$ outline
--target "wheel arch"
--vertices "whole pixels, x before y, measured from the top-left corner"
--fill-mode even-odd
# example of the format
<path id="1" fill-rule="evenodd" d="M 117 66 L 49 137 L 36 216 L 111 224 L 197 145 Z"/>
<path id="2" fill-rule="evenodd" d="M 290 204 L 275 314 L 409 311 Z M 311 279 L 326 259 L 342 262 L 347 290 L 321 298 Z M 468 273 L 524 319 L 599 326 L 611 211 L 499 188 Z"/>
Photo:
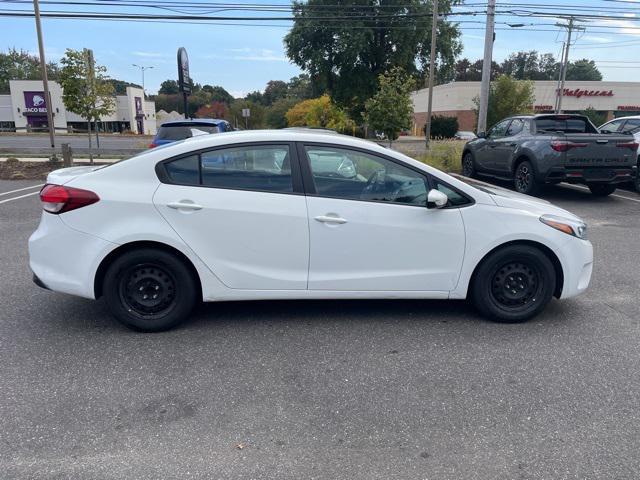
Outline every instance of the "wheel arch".
<path id="1" fill-rule="evenodd" d="M 512 163 L 511 168 L 511 172 L 514 176 L 518 166 L 525 161 L 529 161 L 532 167 L 533 171 L 537 174 L 537 170 L 536 166 L 532 160 L 530 155 L 526 152 L 522 151 L 523 152 L 517 152 Z"/>
<path id="2" fill-rule="evenodd" d="M 202 299 L 202 280 L 196 268 L 190 259 L 183 253 L 174 247 L 158 241 L 148 241 L 134 241 L 120 245 L 103 258 L 98 267 L 94 279 L 94 293 L 96 299 L 102 296 L 104 279 L 108 267 L 119 257 L 125 253 L 139 249 L 148 248 L 161 250 L 171 254 L 176 257 L 187 266 L 195 282 L 198 289 L 198 298 Z"/>
<path id="3" fill-rule="evenodd" d="M 498 245 L 486 253 L 476 265 L 471 276 L 470 275 L 467 291 L 467 297 L 468 299 L 478 270 L 485 260 L 496 251 L 507 246 L 518 245 L 527 245 L 538 249 L 544 253 L 551 262 L 554 268 L 556 278 L 556 282 L 554 294 L 555 298 L 560 298 L 564 284 L 564 273 L 561 262 L 551 248 L 539 242 L 530 240 L 514 240 Z"/>

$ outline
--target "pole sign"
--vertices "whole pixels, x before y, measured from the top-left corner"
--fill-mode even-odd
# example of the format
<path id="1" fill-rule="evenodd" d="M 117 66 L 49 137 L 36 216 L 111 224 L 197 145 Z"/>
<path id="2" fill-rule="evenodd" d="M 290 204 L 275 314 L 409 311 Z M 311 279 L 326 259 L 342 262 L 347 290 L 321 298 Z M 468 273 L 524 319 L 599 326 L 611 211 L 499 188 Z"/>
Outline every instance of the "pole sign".
<path id="1" fill-rule="evenodd" d="M 250 116 L 250 109 L 248 108 L 243 108 L 242 111 L 242 117 L 247 118 L 251 117 Z"/>
<path id="2" fill-rule="evenodd" d="M 178 49 L 177 55 L 178 75 L 178 82 L 180 91 L 186 94 L 191 94 L 191 79 L 189 75 L 189 62 L 187 53 L 185 48 L 182 47 Z"/>

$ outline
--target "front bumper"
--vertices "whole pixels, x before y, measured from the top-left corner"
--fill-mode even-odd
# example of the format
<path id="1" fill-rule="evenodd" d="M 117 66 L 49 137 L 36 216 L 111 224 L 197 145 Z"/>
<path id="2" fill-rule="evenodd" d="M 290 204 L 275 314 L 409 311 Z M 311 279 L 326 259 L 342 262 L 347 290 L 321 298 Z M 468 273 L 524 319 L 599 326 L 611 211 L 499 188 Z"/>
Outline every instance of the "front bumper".
<path id="1" fill-rule="evenodd" d="M 59 215 L 55 215 L 43 212 L 39 227 L 31 236 L 29 240 L 29 264 L 34 276 L 34 281 L 37 285 L 50 290 L 76 295 L 87 298 L 95 299 L 94 280 L 99 263 L 116 245 L 98 237 L 77 231 L 66 225 Z"/>
<path id="2" fill-rule="evenodd" d="M 613 184 L 631 182 L 636 178 L 637 172 L 637 165 L 625 167 L 593 167 L 589 168 L 581 167 L 561 167 L 563 166 L 552 167 L 546 174 L 544 178 L 544 183 L 556 183 L 563 182 L 583 184 L 594 183 L 604 183 Z"/>
<path id="3" fill-rule="evenodd" d="M 568 298 L 576 296 L 586 291 L 589 285 L 593 269 L 593 249 L 592 244 L 588 241 L 575 238 L 570 238 L 568 242 L 564 244 L 560 252 L 560 259 L 563 267 L 564 281 L 562 293 L 560 298 Z"/>

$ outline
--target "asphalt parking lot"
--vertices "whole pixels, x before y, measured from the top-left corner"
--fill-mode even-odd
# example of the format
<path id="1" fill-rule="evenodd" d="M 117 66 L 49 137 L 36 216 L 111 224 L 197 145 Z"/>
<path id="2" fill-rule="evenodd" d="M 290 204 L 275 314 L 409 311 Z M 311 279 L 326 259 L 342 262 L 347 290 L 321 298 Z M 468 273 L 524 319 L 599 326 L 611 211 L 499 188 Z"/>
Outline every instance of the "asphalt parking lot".
<path id="1" fill-rule="evenodd" d="M 463 302 L 405 301 L 262 302 L 202 305 L 186 326 L 162 334 L 137 334 L 112 321 L 102 303 L 41 290 L 31 282 L 26 243 L 41 214 L 35 182 L 0 182 L 0 470 L 2 478 L 154 479 L 163 478 L 281 479 L 640 479 L 640 304 L 637 299 L 640 280 L 640 196 L 627 190 L 602 200 L 577 187 L 554 187 L 544 197 L 582 216 L 589 225 L 596 261 L 589 293 L 573 300 L 553 301 L 543 315 L 526 324 L 502 325 L 483 321 Z"/>

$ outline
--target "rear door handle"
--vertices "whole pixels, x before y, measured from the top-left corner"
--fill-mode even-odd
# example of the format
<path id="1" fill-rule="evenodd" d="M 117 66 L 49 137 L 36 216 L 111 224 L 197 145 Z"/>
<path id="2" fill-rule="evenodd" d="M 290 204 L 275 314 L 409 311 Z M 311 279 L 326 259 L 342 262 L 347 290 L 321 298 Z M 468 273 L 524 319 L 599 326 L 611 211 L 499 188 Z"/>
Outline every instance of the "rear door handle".
<path id="1" fill-rule="evenodd" d="M 514 142 L 515 143 L 510 143 L 509 146 L 514 147 L 516 147 L 518 144 Z"/>
<path id="2" fill-rule="evenodd" d="M 167 204 L 167 207 L 174 209 L 182 209 L 197 210 L 201 210 L 203 207 L 200 205 L 196 204 L 192 202 L 184 201 L 180 201 L 178 202 L 172 202 Z"/>
<path id="3" fill-rule="evenodd" d="M 343 218 L 337 216 L 325 215 L 320 215 L 322 216 L 317 216 L 313 218 L 318 222 L 327 223 L 343 224 L 347 223 L 347 220 Z"/>

